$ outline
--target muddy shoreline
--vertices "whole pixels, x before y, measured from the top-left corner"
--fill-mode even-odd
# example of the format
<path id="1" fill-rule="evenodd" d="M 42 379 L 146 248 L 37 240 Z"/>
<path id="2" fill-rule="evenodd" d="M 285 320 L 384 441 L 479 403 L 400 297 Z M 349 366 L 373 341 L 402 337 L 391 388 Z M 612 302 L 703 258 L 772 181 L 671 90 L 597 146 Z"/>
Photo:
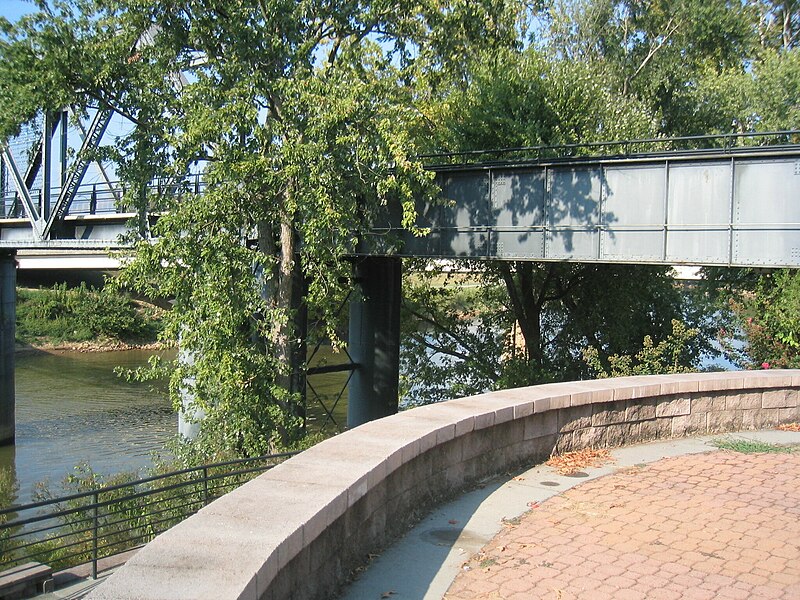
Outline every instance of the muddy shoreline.
<path id="1" fill-rule="evenodd" d="M 100 342 L 89 341 L 85 342 L 54 344 L 27 344 L 17 343 L 15 346 L 15 355 L 60 354 L 70 352 L 75 352 L 86 353 L 143 350 L 154 351 L 163 349 L 167 347 L 163 342 L 157 342 L 143 343 L 139 344 L 116 341 Z"/>

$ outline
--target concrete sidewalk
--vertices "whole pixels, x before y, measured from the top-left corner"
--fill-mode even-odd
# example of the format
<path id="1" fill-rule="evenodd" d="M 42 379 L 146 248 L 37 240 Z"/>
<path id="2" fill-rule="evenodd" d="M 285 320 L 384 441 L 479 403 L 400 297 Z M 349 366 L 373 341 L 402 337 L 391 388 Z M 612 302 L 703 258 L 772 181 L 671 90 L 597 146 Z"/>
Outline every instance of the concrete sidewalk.
<path id="1" fill-rule="evenodd" d="M 494 480 L 438 509 L 394 545 L 381 554 L 341 596 L 343 600 L 474 598 L 532 599 L 613 598 L 800 598 L 800 454 L 742 454 L 719 451 L 710 443 L 719 438 L 737 438 L 783 444 L 800 443 L 800 433 L 761 431 L 657 442 L 612 450 L 615 463 L 562 477 L 543 464 L 504 480 Z"/>

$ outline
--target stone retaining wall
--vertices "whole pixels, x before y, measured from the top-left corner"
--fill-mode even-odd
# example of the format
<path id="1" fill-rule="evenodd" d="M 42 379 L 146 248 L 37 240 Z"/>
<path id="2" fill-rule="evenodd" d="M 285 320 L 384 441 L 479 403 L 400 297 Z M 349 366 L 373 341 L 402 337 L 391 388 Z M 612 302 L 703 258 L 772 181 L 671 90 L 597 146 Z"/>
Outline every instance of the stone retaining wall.
<path id="1" fill-rule="evenodd" d="M 95 599 L 187 598 L 277 600 L 333 597 L 349 574 L 436 504 L 480 480 L 516 467 L 543 461 L 552 454 L 588 447 L 609 447 L 672 437 L 765 428 L 800 420 L 800 371 L 756 371 L 742 372 L 636 377 L 537 386 L 503 391 L 422 407 L 366 424 L 317 445 L 218 500 L 150 543 L 89 597 Z"/>

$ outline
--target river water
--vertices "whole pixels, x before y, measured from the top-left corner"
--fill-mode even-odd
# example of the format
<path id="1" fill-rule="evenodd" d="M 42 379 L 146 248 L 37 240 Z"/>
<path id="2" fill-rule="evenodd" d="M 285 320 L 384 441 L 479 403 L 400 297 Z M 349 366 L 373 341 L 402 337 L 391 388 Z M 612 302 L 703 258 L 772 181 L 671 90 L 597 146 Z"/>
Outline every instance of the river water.
<path id="1" fill-rule="evenodd" d="M 88 464 L 98 473 L 104 475 L 142 470 L 151 465 L 153 453 L 163 452 L 165 443 L 177 434 L 177 418 L 168 399 L 166 385 L 128 383 L 115 374 L 115 367 L 134 368 L 145 365 L 152 351 L 122 351 L 118 352 L 86 352 L 40 353 L 16 356 L 16 446 L 0 446 L 0 469 L 10 469 L 19 487 L 16 503 L 30 502 L 37 483 L 45 482 L 54 494 L 61 495 L 61 481 L 79 464 Z M 309 377 L 308 408 L 308 426 L 310 430 L 338 431 L 345 425 L 347 397 L 341 388 L 347 379 L 347 373 L 332 373 Z M 322 348 L 315 357 L 314 363 L 333 364 L 344 362 L 343 354 L 333 355 L 329 348 Z M 322 408 L 318 397 L 322 397 L 327 409 Z"/>
<path id="2" fill-rule="evenodd" d="M 162 449 L 165 442 L 177 432 L 177 418 L 168 400 L 165 384 L 154 388 L 152 384 L 127 383 L 113 372 L 116 366 L 132 368 L 144 365 L 151 353 L 142 351 L 104 352 L 18 355 L 16 359 L 16 445 L 0 447 L 0 468 L 11 469 L 19 486 L 17 503 L 30 502 L 36 483 L 46 481 L 53 492 L 59 493 L 61 480 L 77 465 L 88 462 L 98 473 L 109 474 L 140 469 L 151 464 L 151 454 Z"/>

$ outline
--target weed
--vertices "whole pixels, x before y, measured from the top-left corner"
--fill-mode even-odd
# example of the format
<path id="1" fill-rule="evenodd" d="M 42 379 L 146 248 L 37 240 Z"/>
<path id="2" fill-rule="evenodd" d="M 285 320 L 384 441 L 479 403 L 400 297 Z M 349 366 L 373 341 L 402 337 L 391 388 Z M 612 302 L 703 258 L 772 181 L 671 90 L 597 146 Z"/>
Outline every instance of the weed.
<path id="1" fill-rule="evenodd" d="M 749 454 L 756 453 L 794 453 L 800 451 L 800 445 L 796 444 L 788 445 L 775 444 L 764 442 L 739 438 L 727 437 L 711 441 L 713 445 L 720 449 Z"/>

